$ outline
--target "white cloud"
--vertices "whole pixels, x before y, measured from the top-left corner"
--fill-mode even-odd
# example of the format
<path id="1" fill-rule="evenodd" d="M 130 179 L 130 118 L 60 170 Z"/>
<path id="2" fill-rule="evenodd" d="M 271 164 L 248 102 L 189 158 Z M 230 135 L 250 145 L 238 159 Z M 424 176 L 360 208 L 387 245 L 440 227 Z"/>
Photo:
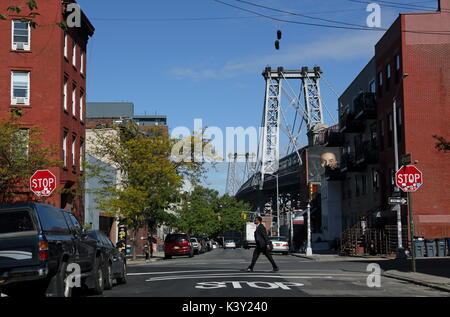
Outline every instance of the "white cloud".
<path id="1" fill-rule="evenodd" d="M 322 38 L 312 42 L 288 47 L 276 54 L 272 54 L 261 56 L 247 56 L 240 59 L 226 62 L 224 66 L 220 66 L 207 68 L 182 66 L 173 68 L 169 71 L 171 75 L 178 79 L 188 78 L 196 80 L 209 79 L 220 79 L 236 77 L 246 73 L 253 73 L 261 71 L 265 66 L 270 65 L 274 67 L 282 66 L 286 68 L 291 67 L 298 67 L 309 64 L 319 64 L 324 60 L 329 60 L 340 61 L 363 57 L 371 57 L 374 53 L 374 46 L 383 33 L 377 32 L 366 32 L 362 31 L 358 32 L 355 31 L 338 36 L 330 36 Z"/>

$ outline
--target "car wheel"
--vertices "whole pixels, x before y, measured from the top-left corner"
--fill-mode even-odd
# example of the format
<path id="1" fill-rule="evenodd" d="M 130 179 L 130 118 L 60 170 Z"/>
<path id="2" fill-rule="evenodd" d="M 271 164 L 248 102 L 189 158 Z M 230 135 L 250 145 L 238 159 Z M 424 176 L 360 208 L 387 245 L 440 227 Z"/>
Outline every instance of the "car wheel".
<path id="1" fill-rule="evenodd" d="M 288 252 L 283 252 L 283 255 L 288 255 Z"/>
<path id="2" fill-rule="evenodd" d="M 106 270 L 104 280 L 104 289 L 107 290 L 111 290 L 113 287 L 113 281 L 112 266 L 113 265 L 109 264 Z"/>
<path id="3" fill-rule="evenodd" d="M 94 268 L 93 273 L 94 282 L 94 286 L 93 290 L 94 294 L 98 295 L 102 295 L 103 294 L 104 286 L 103 269 L 101 263 L 100 265 L 100 260 L 98 257 L 97 262 L 97 263 Z"/>
<path id="4" fill-rule="evenodd" d="M 127 267 L 125 261 L 123 264 L 123 268 L 121 277 L 116 280 L 118 284 L 126 284 L 127 282 Z"/>
<path id="5" fill-rule="evenodd" d="M 172 259 L 172 256 L 170 255 L 165 255 L 164 259 L 168 260 L 166 259 Z"/>

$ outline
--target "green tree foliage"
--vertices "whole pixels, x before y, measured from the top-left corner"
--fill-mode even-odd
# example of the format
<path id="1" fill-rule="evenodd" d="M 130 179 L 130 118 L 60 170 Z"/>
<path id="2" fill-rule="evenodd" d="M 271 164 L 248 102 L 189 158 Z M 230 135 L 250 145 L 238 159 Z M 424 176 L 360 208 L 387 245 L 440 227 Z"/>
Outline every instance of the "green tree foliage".
<path id="1" fill-rule="evenodd" d="M 93 146 L 87 150 L 89 154 L 116 168 L 120 173 L 120 177 L 114 183 L 101 166 L 87 166 L 87 177 L 94 177 L 100 180 L 103 188 L 97 192 L 99 209 L 119 215 L 122 220 L 136 235 L 139 229 L 147 227 L 148 224 L 157 225 L 170 222 L 173 217 L 167 211 L 173 207 L 179 200 L 180 192 L 185 178 L 189 178 L 191 182 L 196 183 L 204 171 L 203 163 L 199 162 L 179 161 L 171 160 L 172 147 L 179 140 L 171 140 L 167 136 L 159 135 L 149 136 L 140 131 L 135 123 L 131 123 L 106 129 L 94 130 L 95 136 L 87 141 Z"/>
<path id="2" fill-rule="evenodd" d="M 41 136 L 42 132 L 39 128 L 35 127 L 24 129 L 24 125 L 20 121 L 21 114 L 20 110 L 13 110 L 9 119 L 0 120 L 0 203 L 5 203 L 10 202 L 27 192 L 30 200 L 32 197 L 28 187 L 28 180 L 36 170 L 60 166 L 62 161 L 54 159 L 56 152 L 55 148 L 44 146 Z"/>
<path id="3" fill-rule="evenodd" d="M 244 232 L 246 220 L 240 214 L 249 210 L 250 206 L 245 203 L 237 201 L 234 197 L 226 195 L 220 197 L 217 191 L 199 186 L 196 186 L 192 192 L 184 197 L 174 225 L 180 230 L 192 234 L 199 234 L 211 237 L 216 237 L 223 233 L 231 230 L 240 232 Z"/>
<path id="4" fill-rule="evenodd" d="M 40 15 L 36 10 L 38 10 L 38 5 L 36 0 L 30 0 L 25 3 L 26 9 L 19 5 L 7 7 L 5 13 L 0 12 L 0 20 L 7 20 L 9 15 L 13 14 L 14 15 L 22 15 L 26 16 L 20 21 L 25 22 L 29 22 L 32 27 L 36 28 L 37 24 L 34 20 L 36 17 Z M 25 10 L 29 10 L 28 11 L 24 13 Z"/>

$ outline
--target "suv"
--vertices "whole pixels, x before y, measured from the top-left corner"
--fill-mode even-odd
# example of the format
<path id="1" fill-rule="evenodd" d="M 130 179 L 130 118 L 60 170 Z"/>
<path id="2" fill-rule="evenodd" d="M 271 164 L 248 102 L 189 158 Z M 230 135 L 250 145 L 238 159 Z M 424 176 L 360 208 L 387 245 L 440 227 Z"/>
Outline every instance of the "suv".
<path id="1" fill-rule="evenodd" d="M 101 264 L 99 260 L 100 252 L 97 248 L 96 241 L 88 237 L 87 232 L 70 212 L 49 205 L 33 203 L 17 203 L 8 205 L 0 205 L 0 292 L 10 296 L 38 295 L 43 296 L 70 297 L 72 293 L 72 287 L 69 282 L 78 267 L 80 274 L 80 284 L 75 286 L 85 286 L 98 294 L 103 294 L 103 277 Z M 74 267 L 73 263 L 79 265 Z M 77 282 L 76 278 L 71 280 Z"/>
<path id="2" fill-rule="evenodd" d="M 173 256 L 187 255 L 190 257 L 194 257 L 194 249 L 191 244 L 189 235 L 182 233 L 173 233 L 167 235 L 164 243 L 164 247 L 165 259 L 169 259 Z"/>

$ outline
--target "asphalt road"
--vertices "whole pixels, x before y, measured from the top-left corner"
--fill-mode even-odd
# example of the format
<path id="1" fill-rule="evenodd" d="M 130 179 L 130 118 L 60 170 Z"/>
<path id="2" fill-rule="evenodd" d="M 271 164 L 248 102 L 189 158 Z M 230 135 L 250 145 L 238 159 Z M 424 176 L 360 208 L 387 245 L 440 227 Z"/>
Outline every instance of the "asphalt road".
<path id="1" fill-rule="evenodd" d="M 367 267 L 371 262 L 358 260 L 352 261 L 341 261 L 317 262 L 293 256 L 273 255 L 280 269 L 279 273 L 271 273 L 271 265 L 264 256 L 260 257 L 253 273 L 244 272 L 251 260 L 252 250 L 241 249 L 231 250 L 216 249 L 205 254 L 199 255 L 193 258 L 181 257 L 144 264 L 130 265 L 128 269 L 128 284 L 115 286 L 112 290 L 104 292 L 103 297 L 164 297 L 168 296 L 183 297 L 296 297 L 319 296 L 361 296 L 378 297 L 403 296 L 407 297 L 422 296 L 450 296 L 448 293 L 380 276 L 380 287 L 369 287 L 367 281 L 369 274 Z M 376 277 L 369 280 L 376 281 Z"/>

